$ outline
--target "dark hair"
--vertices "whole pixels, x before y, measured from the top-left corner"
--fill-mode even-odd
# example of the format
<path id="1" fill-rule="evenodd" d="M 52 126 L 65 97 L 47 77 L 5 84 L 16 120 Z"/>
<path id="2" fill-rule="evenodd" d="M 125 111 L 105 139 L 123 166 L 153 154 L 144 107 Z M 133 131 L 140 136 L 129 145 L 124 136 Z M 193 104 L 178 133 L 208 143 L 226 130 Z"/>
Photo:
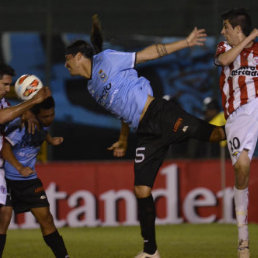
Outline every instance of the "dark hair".
<path id="1" fill-rule="evenodd" d="M 47 110 L 45 109 L 50 109 L 54 107 L 55 107 L 55 102 L 52 96 L 51 96 L 47 98 L 42 102 L 40 103 L 35 105 L 35 106 L 31 108 L 31 110 L 35 115 L 39 114 L 40 110 L 42 109 Z"/>
<path id="2" fill-rule="evenodd" d="M 245 36 L 248 36 L 250 33 L 252 29 L 252 23 L 251 18 L 246 9 L 244 8 L 235 8 L 228 11 L 221 15 L 221 18 L 224 20 L 229 20 L 229 22 L 232 26 L 234 29 L 234 27 L 239 25 L 241 28 Z"/>
<path id="3" fill-rule="evenodd" d="M 86 57 L 91 59 L 94 54 L 94 49 L 90 44 L 85 41 L 81 40 L 77 40 L 71 44 L 66 48 L 65 55 L 70 54 L 75 55 L 79 52 L 83 54 Z"/>
<path id="4" fill-rule="evenodd" d="M 0 79 L 2 79 L 4 75 L 16 76 L 15 75 L 15 70 L 10 66 L 6 64 L 2 63 L 0 63 Z"/>

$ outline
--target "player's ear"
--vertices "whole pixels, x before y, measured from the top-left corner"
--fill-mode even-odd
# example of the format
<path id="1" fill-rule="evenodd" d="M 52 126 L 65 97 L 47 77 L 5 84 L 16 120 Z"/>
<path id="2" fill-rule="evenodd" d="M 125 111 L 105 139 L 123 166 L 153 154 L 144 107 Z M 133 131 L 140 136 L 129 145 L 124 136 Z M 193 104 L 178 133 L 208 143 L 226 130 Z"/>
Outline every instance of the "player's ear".
<path id="1" fill-rule="evenodd" d="M 83 56 L 81 52 L 78 52 L 75 56 L 76 60 L 79 61 L 80 61 Z"/>
<path id="2" fill-rule="evenodd" d="M 238 34 L 239 33 L 243 33 L 242 29 L 240 25 L 237 25 L 235 28 Z"/>

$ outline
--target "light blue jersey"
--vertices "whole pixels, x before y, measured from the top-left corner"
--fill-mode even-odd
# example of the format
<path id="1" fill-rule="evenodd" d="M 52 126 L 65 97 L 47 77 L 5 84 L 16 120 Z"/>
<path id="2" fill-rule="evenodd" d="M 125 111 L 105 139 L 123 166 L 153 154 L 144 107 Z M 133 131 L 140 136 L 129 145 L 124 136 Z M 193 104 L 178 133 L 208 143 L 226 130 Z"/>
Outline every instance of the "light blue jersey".
<path id="1" fill-rule="evenodd" d="M 46 137 L 47 133 L 46 127 L 39 130 L 35 130 L 35 132 L 33 135 L 28 133 L 26 128 L 24 126 L 21 129 L 19 119 L 16 119 L 8 125 L 8 128 L 6 132 L 6 137 L 5 137 L 12 146 L 12 150 L 16 158 L 23 166 L 32 168 L 35 172 L 35 173 L 27 177 L 23 177 L 11 164 L 6 161 L 4 166 L 5 172 L 5 178 L 12 180 L 28 180 L 37 178 L 37 175 L 35 170 L 36 158 L 41 146 Z"/>
<path id="2" fill-rule="evenodd" d="M 135 53 L 125 52 L 120 52 L 112 50 L 106 50 L 94 56 L 93 55 L 92 76 L 88 83 L 88 89 L 90 93 L 97 102 L 117 117 L 121 119 L 131 127 L 135 129 L 138 127 L 140 117 L 147 99 L 148 95 L 152 96 L 153 94 L 149 81 L 143 77 L 138 77 L 138 72 L 134 69 L 135 59 Z"/>

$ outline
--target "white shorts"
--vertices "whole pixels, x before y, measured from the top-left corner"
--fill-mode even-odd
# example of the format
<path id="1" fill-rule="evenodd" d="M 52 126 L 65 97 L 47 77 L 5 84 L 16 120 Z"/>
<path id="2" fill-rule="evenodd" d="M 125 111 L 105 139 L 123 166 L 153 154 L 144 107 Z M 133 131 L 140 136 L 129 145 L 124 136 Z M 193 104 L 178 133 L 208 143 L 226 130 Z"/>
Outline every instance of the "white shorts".
<path id="1" fill-rule="evenodd" d="M 244 149 L 248 151 L 248 155 L 251 161 L 252 160 L 253 154 L 256 146 L 258 135 L 258 97 L 250 102 L 240 107 L 231 114 L 227 120 L 225 127 L 227 138 L 227 143 L 233 166 L 236 163 L 241 153 Z"/>
<path id="2" fill-rule="evenodd" d="M 3 169 L 0 169 L 0 205 L 5 205 L 6 201 L 7 191 L 5 178 L 5 174 Z"/>

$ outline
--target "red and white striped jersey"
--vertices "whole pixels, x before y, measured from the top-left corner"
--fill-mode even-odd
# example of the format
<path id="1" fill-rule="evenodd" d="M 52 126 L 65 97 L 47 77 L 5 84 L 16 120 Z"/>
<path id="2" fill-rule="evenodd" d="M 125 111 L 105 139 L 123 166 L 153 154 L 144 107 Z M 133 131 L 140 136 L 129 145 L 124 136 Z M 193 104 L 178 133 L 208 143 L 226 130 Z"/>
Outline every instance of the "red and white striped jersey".
<path id="1" fill-rule="evenodd" d="M 245 104 L 258 97 L 258 42 L 256 42 L 249 48 L 244 48 L 234 61 L 234 62 L 227 66 L 223 66 L 220 77 L 220 89 L 222 96 L 222 103 L 224 110 L 225 118 L 227 119 L 229 115 L 233 112 L 240 106 Z M 218 44 L 216 52 L 215 60 L 215 64 L 219 65 L 217 59 L 219 55 L 231 49 L 232 48 L 227 42 L 223 41 Z"/>

